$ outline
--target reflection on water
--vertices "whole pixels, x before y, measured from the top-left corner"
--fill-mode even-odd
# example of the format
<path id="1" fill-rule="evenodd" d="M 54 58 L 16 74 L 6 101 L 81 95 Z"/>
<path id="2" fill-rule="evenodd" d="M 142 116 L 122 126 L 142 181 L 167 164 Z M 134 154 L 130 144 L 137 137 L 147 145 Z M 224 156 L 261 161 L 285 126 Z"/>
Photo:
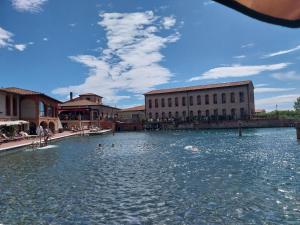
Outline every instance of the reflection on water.
<path id="1" fill-rule="evenodd" d="M 253 129 L 244 131 L 244 136 L 240 139 L 235 130 L 203 131 L 180 131 L 141 133 L 119 133 L 114 136 L 84 137 L 71 138 L 56 143 L 57 148 L 43 149 L 36 151 L 24 151 L 0 157 L 0 223 L 7 224 L 300 224 L 300 143 L 296 141 L 294 129 Z"/>

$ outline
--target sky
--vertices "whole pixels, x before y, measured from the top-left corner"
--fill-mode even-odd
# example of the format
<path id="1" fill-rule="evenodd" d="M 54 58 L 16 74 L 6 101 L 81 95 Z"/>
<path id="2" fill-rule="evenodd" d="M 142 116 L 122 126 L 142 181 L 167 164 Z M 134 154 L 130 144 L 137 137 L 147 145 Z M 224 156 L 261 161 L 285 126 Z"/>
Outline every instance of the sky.
<path id="1" fill-rule="evenodd" d="M 207 0 L 98 0 L 0 0 L 0 87 L 18 87 L 38 91 L 63 101 L 68 100 L 70 90 L 76 95 L 81 93 L 92 92 L 104 97 L 104 103 L 122 108 L 144 104 L 143 93 L 155 89 L 244 80 L 252 80 L 255 87 L 255 100 L 256 108 L 271 110 L 278 109 L 292 109 L 293 103 L 300 94 L 300 30 L 273 25 L 255 20 L 217 3 Z"/>

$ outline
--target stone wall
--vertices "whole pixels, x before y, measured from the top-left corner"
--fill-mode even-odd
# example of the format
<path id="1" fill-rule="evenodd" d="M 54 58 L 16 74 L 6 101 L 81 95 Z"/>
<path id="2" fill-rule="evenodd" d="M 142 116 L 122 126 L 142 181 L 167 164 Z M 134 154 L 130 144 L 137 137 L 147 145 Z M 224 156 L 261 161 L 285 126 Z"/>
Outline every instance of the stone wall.
<path id="1" fill-rule="evenodd" d="M 241 123 L 241 127 L 246 128 L 263 128 L 284 127 L 294 127 L 296 121 L 294 120 L 286 120 L 280 119 L 282 120 L 257 120 L 237 121 L 239 120 L 231 121 L 205 121 L 190 123 L 192 122 L 170 123 L 160 123 L 159 126 L 162 129 L 215 129 L 225 129 L 238 128 L 240 123 Z M 156 124 L 153 126 L 156 127 Z"/>

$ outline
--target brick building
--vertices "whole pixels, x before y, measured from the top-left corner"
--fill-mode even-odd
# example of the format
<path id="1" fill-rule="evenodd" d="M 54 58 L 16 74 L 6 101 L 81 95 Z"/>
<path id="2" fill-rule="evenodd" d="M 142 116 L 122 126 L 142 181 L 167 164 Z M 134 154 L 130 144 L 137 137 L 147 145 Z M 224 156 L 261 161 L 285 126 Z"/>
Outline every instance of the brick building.
<path id="1" fill-rule="evenodd" d="M 48 128 L 52 130 L 52 132 L 57 132 L 59 127 L 58 111 L 58 107 L 59 101 L 42 93 L 24 89 L 13 87 L 7 88 L 0 88 L 0 120 L 4 120 L 8 121 L 13 120 L 23 120 L 29 122 L 29 130 L 31 134 L 35 133 L 37 126 L 41 125 L 45 128 Z"/>
<path id="2" fill-rule="evenodd" d="M 147 120 L 158 121 L 177 120 L 181 121 L 200 120 L 227 120 L 248 119 L 255 113 L 254 94 L 254 87 L 252 81 L 241 81 L 239 82 L 222 83 L 205 85 L 185 87 L 167 89 L 155 90 L 145 93 L 145 104 L 146 108 L 145 112 Z"/>

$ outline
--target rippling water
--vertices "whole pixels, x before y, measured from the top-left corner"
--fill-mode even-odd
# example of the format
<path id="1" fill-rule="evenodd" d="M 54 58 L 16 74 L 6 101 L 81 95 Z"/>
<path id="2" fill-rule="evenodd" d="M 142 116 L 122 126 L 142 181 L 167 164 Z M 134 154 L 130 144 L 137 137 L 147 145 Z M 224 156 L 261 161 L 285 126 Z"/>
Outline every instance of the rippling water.
<path id="1" fill-rule="evenodd" d="M 0 224 L 300 224 L 300 142 L 296 140 L 295 129 L 251 129 L 244 131 L 244 136 L 239 138 L 236 130 L 202 131 L 180 131 L 141 133 L 119 133 L 114 136 L 76 137 L 55 143 L 56 147 L 34 151 L 26 150 L 8 155 L 0 156 Z M 97 148 L 98 143 L 102 143 L 102 148 Z"/>

